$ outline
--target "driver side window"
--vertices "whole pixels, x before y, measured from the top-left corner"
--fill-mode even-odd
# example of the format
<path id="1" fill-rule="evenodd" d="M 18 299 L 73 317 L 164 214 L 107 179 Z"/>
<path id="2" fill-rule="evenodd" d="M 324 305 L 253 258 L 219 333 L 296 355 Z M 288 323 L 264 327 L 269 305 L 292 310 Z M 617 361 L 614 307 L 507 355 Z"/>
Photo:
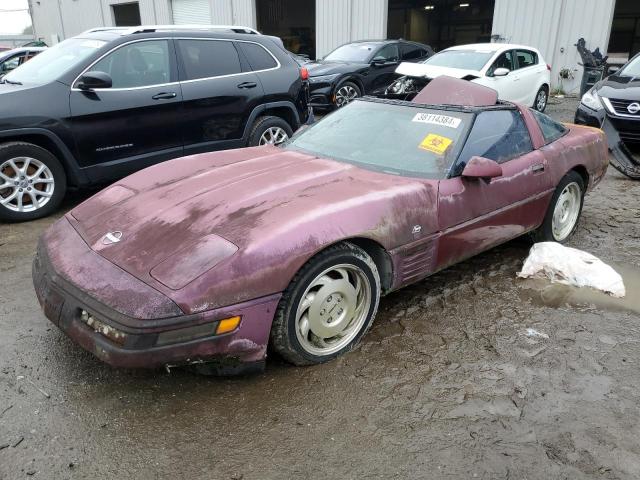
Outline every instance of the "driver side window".
<path id="1" fill-rule="evenodd" d="M 513 51 L 510 50 L 501 54 L 494 62 L 490 68 L 487 72 L 487 76 L 493 76 L 494 71 L 499 68 L 506 68 L 510 71 L 514 71 Z"/>
<path id="2" fill-rule="evenodd" d="M 490 159 L 501 164 L 532 151 L 533 147 L 528 129 L 519 111 L 515 110 L 495 110 L 481 112 L 476 118 L 474 124 L 456 164 L 451 176 L 459 176 L 467 163 L 474 155 Z"/>
<path id="3" fill-rule="evenodd" d="M 374 56 L 374 60 L 380 60 L 396 62 L 399 61 L 399 55 L 398 48 L 397 44 L 389 44 L 384 47 L 377 52 Z"/>
<path id="4" fill-rule="evenodd" d="M 131 43 L 119 48 L 92 66 L 90 70 L 107 73 L 112 79 L 112 88 L 129 88 L 142 87 L 169 83 L 171 74 L 169 55 L 169 46 L 167 40 L 156 40 Z"/>

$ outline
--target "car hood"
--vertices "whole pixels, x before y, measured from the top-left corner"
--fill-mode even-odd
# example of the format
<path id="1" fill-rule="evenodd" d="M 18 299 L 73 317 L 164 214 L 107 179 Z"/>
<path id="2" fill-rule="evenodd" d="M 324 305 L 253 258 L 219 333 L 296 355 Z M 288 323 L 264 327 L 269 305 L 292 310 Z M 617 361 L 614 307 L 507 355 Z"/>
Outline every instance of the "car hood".
<path id="1" fill-rule="evenodd" d="M 330 62 L 332 61 L 317 61 L 315 62 L 308 63 L 303 66 L 308 70 L 310 77 L 343 73 L 352 72 L 365 68 L 368 68 L 368 64 L 364 63 Z"/>
<path id="2" fill-rule="evenodd" d="M 598 95 L 607 98 L 612 98 L 624 100 L 631 100 L 640 101 L 640 78 L 612 75 L 601 82 L 597 87 Z"/>
<path id="3" fill-rule="evenodd" d="M 399 65 L 395 71 L 395 73 L 406 76 L 415 77 L 422 77 L 432 79 L 444 75 L 456 78 L 470 80 L 481 76 L 480 71 L 452 68 L 447 67 L 433 66 L 428 64 L 404 62 Z"/>
<path id="4" fill-rule="evenodd" d="M 143 170 L 104 190 L 71 211 L 67 217 L 90 247 L 105 258 L 139 278 L 149 280 L 151 269 L 185 249 L 199 252 L 213 249 L 218 262 L 225 256 L 219 252 L 256 251 L 268 236 L 276 248 L 269 248 L 269 253 L 280 248 L 283 241 L 297 243 L 296 237 L 313 239 L 313 229 L 331 228 L 335 225 L 319 225 L 313 221 L 320 213 L 350 211 L 401 192 L 424 189 L 424 185 L 415 180 L 368 171 L 346 164 L 276 147 L 256 147 L 180 158 Z M 375 208 L 375 225 L 379 215 L 389 214 Z M 179 288 L 183 282 L 179 279 L 168 286 Z M 351 224 L 356 225 L 360 219 L 352 219 Z M 112 237 L 105 237 L 111 231 Z"/>

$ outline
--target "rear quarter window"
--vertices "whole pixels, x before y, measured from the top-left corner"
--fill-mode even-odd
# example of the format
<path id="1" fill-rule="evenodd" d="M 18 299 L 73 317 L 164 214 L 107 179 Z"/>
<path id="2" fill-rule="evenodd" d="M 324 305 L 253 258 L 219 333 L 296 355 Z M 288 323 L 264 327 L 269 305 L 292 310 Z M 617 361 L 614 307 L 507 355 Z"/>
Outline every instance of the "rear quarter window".
<path id="1" fill-rule="evenodd" d="M 566 134 L 568 130 L 568 128 L 562 124 L 554 120 L 548 116 L 534 109 L 530 109 L 536 120 L 541 130 L 546 145 L 555 141 Z"/>
<path id="2" fill-rule="evenodd" d="M 242 50 L 253 71 L 265 70 L 277 67 L 277 62 L 269 52 L 262 46 L 254 43 L 242 42 L 238 42 L 238 44 Z"/>
<path id="3" fill-rule="evenodd" d="M 468 161 L 474 156 L 478 156 L 490 159 L 499 163 L 503 163 L 530 152 L 533 148 L 529 132 L 523 119 L 518 110 L 495 110 L 481 112 L 476 118 L 473 126 L 452 173 L 455 176 L 460 175 Z"/>

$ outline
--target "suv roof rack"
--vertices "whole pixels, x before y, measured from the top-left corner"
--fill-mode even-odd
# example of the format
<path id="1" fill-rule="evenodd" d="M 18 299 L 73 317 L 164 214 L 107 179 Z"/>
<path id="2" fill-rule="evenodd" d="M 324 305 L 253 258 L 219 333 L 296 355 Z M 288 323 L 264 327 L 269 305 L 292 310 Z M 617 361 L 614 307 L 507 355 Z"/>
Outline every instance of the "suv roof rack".
<path id="1" fill-rule="evenodd" d="M 237 25 L 195 25 L 145 25 L 133 27 L 100 27 L 91 29 L 84 32 L 85 33 L 91 33 L 105 31 L 119 32 L 123 35 L 127 35 L 139 33 L 162 31 L 198 30 L 227 30 L 235 33 L 260 34 L 256 29 L 250 27 Z"/>

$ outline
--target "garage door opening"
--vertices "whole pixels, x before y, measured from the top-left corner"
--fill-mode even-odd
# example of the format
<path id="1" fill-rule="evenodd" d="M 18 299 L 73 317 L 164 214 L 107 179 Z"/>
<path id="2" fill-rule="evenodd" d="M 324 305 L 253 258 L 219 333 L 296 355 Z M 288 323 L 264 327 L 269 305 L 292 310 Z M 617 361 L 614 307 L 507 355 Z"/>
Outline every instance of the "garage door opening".
<path id="1" fill-rule="evenodd" d="M 264 34 L 278 36 L 282 39 L 286 48 L 293 53 L 306 55 L 315 60 L 315 10 L 316 4 L 315 0 L 258 0 L 256 4 L 257 26 L 259 31 Z"/>
<path id="2" fill-rule="evenodd" d="M 609 62 L 612 64 L 621 64 L 626 62 L 627 60 L 640 51 L 640 2 L 637 0 L 617 0 L 615 6 L 611 33 L 608 48 Z"/>
<path id="3" fill-rule="evenodd" d="M 141 25 L 141 20 L 139 6 L 138 2 L 112 5 L 115 26 L 124 27 Z"/>
<path id="4" fill-rule="evenodd" d="M 437 51 L 456 45 L 484 42 L 490 42 L 495 0 L 471 0 L 467 1 L 435 0 L 389 0 L 388 23 L 388 38 L 403 38 L 427 44 Z"/>

